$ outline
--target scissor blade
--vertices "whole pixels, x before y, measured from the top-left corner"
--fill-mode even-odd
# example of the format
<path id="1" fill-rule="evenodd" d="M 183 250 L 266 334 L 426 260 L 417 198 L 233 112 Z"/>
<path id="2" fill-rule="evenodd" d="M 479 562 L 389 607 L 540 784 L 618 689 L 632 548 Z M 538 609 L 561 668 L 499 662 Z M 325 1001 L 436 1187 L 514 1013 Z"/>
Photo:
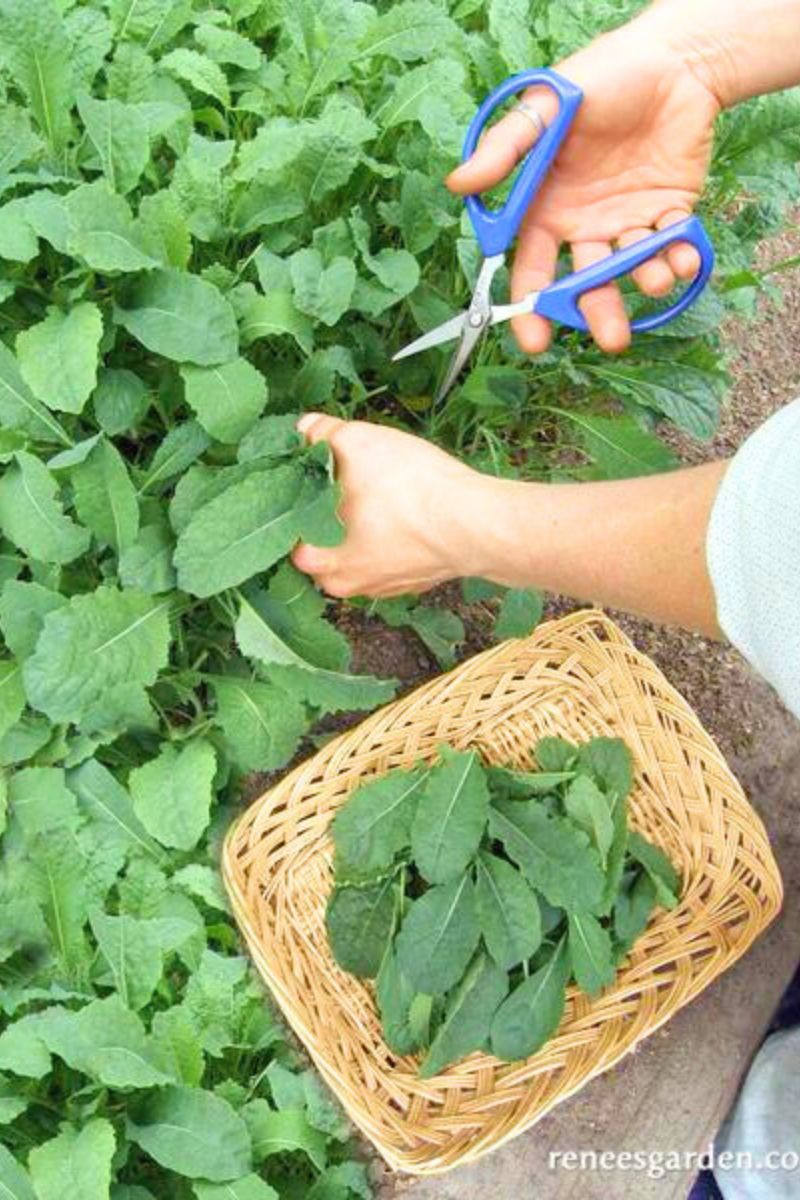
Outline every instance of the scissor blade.
<path id="1" fill-rule="evenodd" d="M 486 325 L 474 327 L 468 323 L 464 323 L 460 342 L 454 354 L 448 371 L 437 392 L 434 403 L 438 405 L 447 395 L 469 358 L 475 346 L 485 331 Z"/>
<path id="2" fill-rule="evenodd" d="M 394 354 L 391 361 L 397 361 L 441 344 L 458 338 L 466 321 L 466 313 L 461 313 L 422 335 Z"/>

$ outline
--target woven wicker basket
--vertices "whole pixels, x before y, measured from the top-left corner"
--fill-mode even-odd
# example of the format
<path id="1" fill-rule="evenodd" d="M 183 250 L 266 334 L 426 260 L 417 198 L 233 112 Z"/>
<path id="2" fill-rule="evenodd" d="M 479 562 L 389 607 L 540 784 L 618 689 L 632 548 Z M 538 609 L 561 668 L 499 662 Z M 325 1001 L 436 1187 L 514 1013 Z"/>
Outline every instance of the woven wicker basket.
<path id="1" fill-rule="evenodd" d="M 656 667 L 601 613 L 584 611 L 545 625 L 525 641 L 511 641 L 478 656 L 379 711 L 327 745 L 254 803 L 227 836 L 222 867 L 234 910 L 257 967 L 331 1089 L 392 1168 L 415 1174 L 433 1174 L 475 1159 L 512 1138 L 631 1050 L 740 957 L 779 911 L 783 886 L 762 823 L 693 712 Z M 396 1057 L 383 1042 L 371 986 L 340 971 L 329 954 L 323 916 L 331 884 L 330 819 L 352 790 L 366 778 L 434 756 L 438 743 L 479 748 L 489 761 L 530 766 L 533 743 L 551 733 L 578 740 L 599 734 L 623 736 L 636 761 L 631 823 L 664 848 L 683 874 L 681 903 L 670 912 L 659 909 L 610 986 L 594 1001 L 572 987 L 557 1035 L 529 1060 L 512 1065 L 478 1052 L 429 1080 L 418 1079 L 415 1059 Z"/>

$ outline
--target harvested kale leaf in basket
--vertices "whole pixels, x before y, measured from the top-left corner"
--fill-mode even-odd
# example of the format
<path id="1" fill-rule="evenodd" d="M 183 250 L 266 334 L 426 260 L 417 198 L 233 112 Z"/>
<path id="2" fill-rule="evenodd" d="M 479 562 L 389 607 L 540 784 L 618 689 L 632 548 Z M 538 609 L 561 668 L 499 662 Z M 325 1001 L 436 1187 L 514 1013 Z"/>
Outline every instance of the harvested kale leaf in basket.
<path id="1" fill-rule="evenodd" d="M 428 1078 L 475 1049 L 485 1049 L 506 1060 L 523 1059 L 538 1050 L 559 1026 L 570 981 L 592 996 L 613 981 L 617 965 L 646 926 L 654 906 L 676 904 L 681 880 L 665 853 L 629 827 L 627 802 L 632 783 L 630 751 L 621 739 L 595 738 L 579 746 L 558 738 L 545 738 L 535 747 L 536 771 L 488 765 L 475 750 L 457 751 L 443 744 L 434 765 L 390 772 L 359 787 L 333 819 L 335 885 L 327 906 L 326 923 L 332 953 L 344 971 L 374 980 L 386 1044 L 399 1055 L 425 1052 L 419 1072 Z"/>

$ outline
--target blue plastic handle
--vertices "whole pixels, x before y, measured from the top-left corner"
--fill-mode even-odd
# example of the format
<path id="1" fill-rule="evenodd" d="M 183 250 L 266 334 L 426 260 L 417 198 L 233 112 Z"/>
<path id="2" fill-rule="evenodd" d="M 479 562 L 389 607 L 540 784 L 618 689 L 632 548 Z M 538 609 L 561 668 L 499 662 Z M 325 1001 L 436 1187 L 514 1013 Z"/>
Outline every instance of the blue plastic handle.
<path id="1" fill-rule="evenodd" d="M 513 241 L 525 212 L 539 189 L 570 127 L 584 95 L 580 88 L 550 69 L 531 69 L 512 75 L 485 99 L 468 128 L 463 147 L 462 160 L 466 161 L 476 149 L 480 135 L 490 117 L 498 107 L 512 96 L 534 85 L 548 86 L 559 98 L 559 110 L 555 118 L 525 158 L 504 205 L 496 211 L 488 210 L 479 196 L 467 196 L 464 201 L 484 257 L 505 252 Z"/>
<path id="2" fill-rule="evenodd" d="M 683 242 L 692 244 L 699 253 L 701 265 L 697 275 L 686 290 L 673 305 L 633 321 L 631 325 L 632 332 L 644 332 L 658 328 L 674 319 L 694 302 L 709 280 L 714 266 L 714 250 L 700 218 L 691 217 L 670 226 L 579 271 L 563 277 L 539 293 L 532 310 L 551 320 L 575 329 L 586 331 L 589 327 L 577 303 L 584 294 L 625 275 L 672 244 Z"/>

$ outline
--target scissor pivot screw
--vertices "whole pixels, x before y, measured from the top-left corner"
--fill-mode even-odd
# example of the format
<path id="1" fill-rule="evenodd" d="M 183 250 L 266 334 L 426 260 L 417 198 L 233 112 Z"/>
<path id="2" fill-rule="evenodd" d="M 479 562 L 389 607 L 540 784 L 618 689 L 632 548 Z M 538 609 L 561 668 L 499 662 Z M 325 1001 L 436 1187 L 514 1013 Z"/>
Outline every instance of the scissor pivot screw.
<path id="1" fill-rule="evenodd" d="M 469 323 L 474 328 L 479 328 L 483 323 L 484 317 L 480 312 L 474 311 L 469 314 Z"/>

